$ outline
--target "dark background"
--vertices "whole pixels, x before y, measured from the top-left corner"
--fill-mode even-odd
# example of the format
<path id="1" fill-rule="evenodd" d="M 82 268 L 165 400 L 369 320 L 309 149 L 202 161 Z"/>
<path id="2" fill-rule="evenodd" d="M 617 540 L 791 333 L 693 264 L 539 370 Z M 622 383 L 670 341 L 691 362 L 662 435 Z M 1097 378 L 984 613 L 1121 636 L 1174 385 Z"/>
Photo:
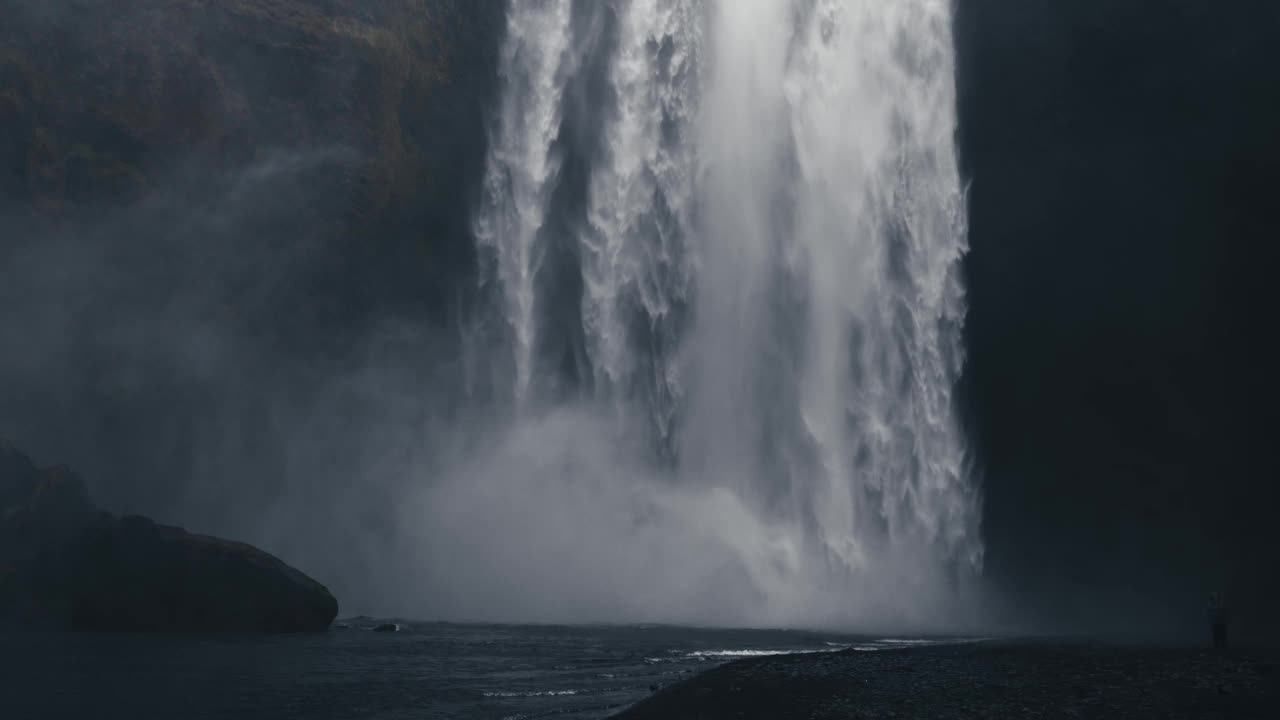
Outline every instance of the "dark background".
<path id="1" fill-rule="evenodd" d="M 1242 624 L 1275 630 L 1274 603 L 1280 600 L 1275 540 L 1277 395 L 1272 274 L 1277 262 L 1275 201 L 1280 184 L 1280 62 L 1275 51 L 1280 5 L 1266 2 L 1012 1 L 960 0 L 957 26 L 962 162 L 971 185 L 971 252 L 967 264 L 970 305 L 965 393 L 969 426 L 984 474 L 988 577 L 1056 620 L 1123 628 L 1182 625 L 1203 618 L 1210 591 L 1226 593 Z"/>
<path id="2" fill-rule="evenodd" d="M 0 432 L 45 461 L 66 461 L 83 470 L 103 503 L 254 540 L 285 553 L 312 536 L 272 537 L 243 518 L 272 519 L 261 507 L 295 507 L 299 496 L 278 478 L 299 475 L 296 455 L 270 441 L 277 424 L 321 416 L 332 424 L 310 430 L 317 484 L 330 484 L 365 439 L 344 432 L 388 407 L 384 392 L 363 387 L 317 401 L 315 388 L 350 367 L 380 367 L 365 349 L 436 358 L 432 367 L 396 368 L 398 392 L 457 375 L 457 348 L 431 341 L 455 330 L 476 281 L 468 225 L 482 164 L 502 4 L 443 0 L 245 0 L 179 3 L 139 0 L 125 13 L 100 3 L 0 0 Z M 1209 592 L 1225 591 L 1245 633 L 1274 636 L 1280 592 L 1272 520 L 1279 494 L 1272 436 L 1278 407 L 1270 278 L 1277 259 L 1272 205 L 1280 187 L 1280 3 L 1117 0 L 957 0 L 961 160 L 970 186 L 968 364 L 962 387 L 963 412 L 984 486 L 988 578 L 1006 600 L 1005 616 L 1032 628 L 1194 631 L 1203 624 Z M 378 488 L 326 485 L 327 496 L 305 493 L 317 528 L 328 527 L 324 509 L 344 507 L 378 522 Z"/>

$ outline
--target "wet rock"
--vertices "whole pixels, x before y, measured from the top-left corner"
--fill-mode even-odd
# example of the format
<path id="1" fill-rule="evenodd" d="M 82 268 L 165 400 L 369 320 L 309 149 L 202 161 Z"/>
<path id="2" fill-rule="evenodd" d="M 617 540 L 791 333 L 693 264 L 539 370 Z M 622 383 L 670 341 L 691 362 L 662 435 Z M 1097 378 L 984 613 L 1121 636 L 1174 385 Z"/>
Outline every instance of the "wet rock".
<path id="1" fill-rule="evenodd" d="M 89 629 L 269 631 L 313 631 L 326 629 L 337 613 L 337 601 L 322 585 L 267 553 L 243 543 L 194 534 L 135 516 L 109 523 L 86 534 L 81 540 L 78 555 L 85 563 L 78 568 L 72 614 L 73 627 Z"/>
<path id="2" fill-rule="evenodd" d="M 65 467 L 40 469 L 10 445 L 0 442 L 0 623 L 78 629 L 148 631 L 305 631 L 326 629 L 337 614 L 337 601 L 324 586 L 269 554 L 247 544 L 191 533 L 138 516 L 119 518 L 93 508 L 81 479 Z"/>
<path id="3" fill-rule="evenodd" d="M 400 632 L 401 626 L 395 623 L 383 623 L 372 628 L 372 632 L 378 632 L 391 633 Z"/>

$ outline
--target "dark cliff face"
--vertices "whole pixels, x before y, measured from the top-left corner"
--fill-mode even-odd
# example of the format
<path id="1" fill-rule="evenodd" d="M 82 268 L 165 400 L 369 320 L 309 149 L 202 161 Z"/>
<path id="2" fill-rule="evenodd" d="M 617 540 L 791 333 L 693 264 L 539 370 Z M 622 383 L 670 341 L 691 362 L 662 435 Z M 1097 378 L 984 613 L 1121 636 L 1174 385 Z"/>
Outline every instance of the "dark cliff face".
<path id="1" fill-rule="evenodd" d="M 241 536 L 258 530 L 265 510 L 302 493 L 327 493 L 360 450 L 351 430 L 391 396 L 414 395 L 455 349 L 433 339 L 450 332 L 473 278 L 469 207 L 483 166 L 487 116 L 503 19 L 503 2 L 461 0 L 262 0 L 105 3 L 2 0 L 0 14 L 0 352 L 0 429 L 39 457 L 64 459 L 84 470 L 111 509 L 200 521 L 203 528 Z M 280 428 L 311 424 L 297 434 L 331 454 L 301 473 L 309 487 L 296 491 L 281 480 L 299 461 Z M 370 380 L 372 366 L 395 380 Z M 331 524 L 316 517 L 317 534 Z"/>
<path id="2" fill-rule="evenodd" d="M 492 50 L 501 29 L 501 3 L 451 0 L 164 2 L 131 2 L 126 11 L 91 2 L 49 3 L 5 0 L 0 42 L 1 209 L 35 224 L 24 234 L 116 221 L 125 208 L 160 236 L 194 229 L 155 227 L 175 214 L 216 213 L 250 238 L 238 239 L 222 229 L 198 228 L 243 252 L 276 253 L 272 258 L 307 264 L 307 251 L 321 250 L 323 257 L 293 273 L 309 283 L 307 299 L 329 294 L 324 310 L 343 317 L 315 317 L 316 322 L 355 321 L 374 306 L 428 304 L 438 313 L 449 298 L 456 269 L 470 262 L 464 212 L 483 146 L 483 110 L 492 80 Z"/>
<path id="3" fill-rule="evenodd" d="M 1022 603 L 1048 610 L 1043 617 L 1128 630 L 1200 622 L 1210 591 L 1223 590 L 1250 623 L 1275 625 L 1268 606 L 1278 595 L 1270 512 L 1277 499 L 1277 464 L 1271 448 L 1278 396 L 1270 319 L 1276 306 L 1268 282 L 1277 258 L 1273 193 L 1280 182 L 1280 88 L 1268 70 L 1280 63 L 1271 38 L 1280 27 L 1280 5 L 1262 2 L 1083 2 L 958 0 L 958 27 L 962 158 L 971 186 L 967 400 L 969 425 L 984 474 L 988 575 Z"/>

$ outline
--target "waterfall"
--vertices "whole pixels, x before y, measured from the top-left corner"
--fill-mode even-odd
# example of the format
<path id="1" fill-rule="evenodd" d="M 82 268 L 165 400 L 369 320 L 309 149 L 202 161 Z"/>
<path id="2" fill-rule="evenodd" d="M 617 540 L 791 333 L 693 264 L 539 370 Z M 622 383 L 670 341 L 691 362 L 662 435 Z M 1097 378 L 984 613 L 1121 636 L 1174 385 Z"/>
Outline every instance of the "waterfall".
<path id="1" fill-rule="evenodd" d="M 688 241 L 691 235 L 694 159 L 690 127 L 695 120 L 700 26 L 696 17 L 698 3 L 687 0 L 637 0 L 619 7 L 619 39 L 609 80 L 618 105 L 608 114 L 603 163 L 595 168 L 590 184 L 586 228 L 581 237 L 585 290 L 582 303 L 582 320 L 597 391 L 620 403 L 642 400 L 661 442 L 670 439 L 679 388 L 675 352 L 678 345 L 678 315 L 688 299 L 690 276 Z"/>
<path id="2" fill-rule="evenodd" d="M 965 206 L 953 137 L 956 120 L 949 0 L 611 0 L 512 0 L 501 62 L 502 86 L 475 233 L 496 315 L 503 331 L 485 356 L 520 412 L 505 424 L 486 459 L 464 466 L 448 500 L 471 507 L 525 546 L 487 543 L 495 566 L 540 562 L 530 542 L 581 571 L 591 570 L 627 588 L 614 594 L 565 578 L 529 593 L 576 593 L 592 612 L 688 620 L 691 602 L 719 621 L 935 621 L 951 607 L 965 579 L 980 570 L 979 506 L 952 394 L 963 363 Z M 539 382 L 539 333 L 564 325 L 582 346 L 555 352 L 587 359 L 575 396 L 533 401 L 529 389 Z M 550 314 L 539 282 L 540 246 L 553 231 L 574 248 L 582 290 L 576 312 Z M 550 206 L 568 155 L 590 170 L 582 203 Z M 607 7 L 593 52 L 583 50 L 576 20 Z M 600 133 L 593 143 L 557 142 L 570 114 Z M 594 67 L 605 85 L 571 103 L 577 79 Z M 581 541 L 579 550 L 549 529 Z"/>
<path id="3" fill-rule="evenodd" d="M 518 404 L 526 400 L 532 379 L 535 324 L 535 278 L 540 260 L 540 237 L 558 164 L 552 146 L 559 130 L 569 40 L 570 0 L 514 2 L 508 12 L 507 35 L 499 65 L 503 94 L 484 179 L 483 207 L 475 226 L 476 237 L 486 263 L 484 278 L 501 288 L 503 312 L 508 325 L 512 370 L 512 391 Z"/>

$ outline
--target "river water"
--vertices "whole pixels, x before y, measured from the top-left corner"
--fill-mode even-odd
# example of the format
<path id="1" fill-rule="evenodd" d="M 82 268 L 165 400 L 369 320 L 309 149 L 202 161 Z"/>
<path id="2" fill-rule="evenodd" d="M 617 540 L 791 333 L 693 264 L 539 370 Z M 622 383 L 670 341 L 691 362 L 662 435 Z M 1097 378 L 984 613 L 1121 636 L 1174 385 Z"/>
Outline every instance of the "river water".
<path id="1" fill-rule="evenodd" d="M 928 641 L 877 638 L 805 631 L 696 629 L 670 626 L 540 626 L 401 623 L 401 633 L 380 633 L 369 629 L 384 621 L 360 618 L 324 633 L 289 635 L 164 636 L 123 634 L 15 633 L 0 635 L 0 704 L 7 719 L 68 718 L 211 718 L 404 719 L 603 718 L 648 695 L 652 686 L 663 686 L 739 657 L 788 652 L 832 651 L 850 647 L 872 651 Z"/>

